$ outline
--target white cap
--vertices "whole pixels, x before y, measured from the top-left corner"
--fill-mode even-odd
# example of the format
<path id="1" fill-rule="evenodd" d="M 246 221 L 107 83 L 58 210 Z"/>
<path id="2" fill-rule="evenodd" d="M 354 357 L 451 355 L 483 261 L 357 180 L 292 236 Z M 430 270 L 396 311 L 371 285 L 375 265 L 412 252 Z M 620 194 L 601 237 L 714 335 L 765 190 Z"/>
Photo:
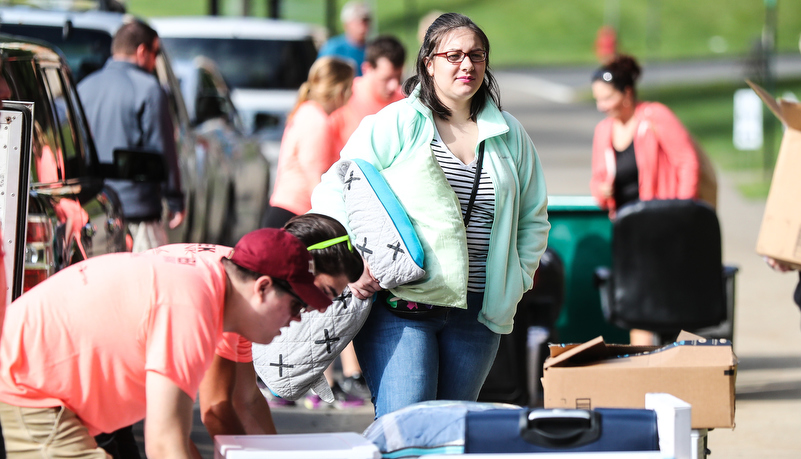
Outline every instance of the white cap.
<path id="1" fill-rule="evenodd" d="M 365 2 L 357 1 L 350 1 L 344 5 L 341 11 L 340 19 L 343 23 L 358 19 L 370 19 L 372 16 L 372 12 L 369 6 Z"/>

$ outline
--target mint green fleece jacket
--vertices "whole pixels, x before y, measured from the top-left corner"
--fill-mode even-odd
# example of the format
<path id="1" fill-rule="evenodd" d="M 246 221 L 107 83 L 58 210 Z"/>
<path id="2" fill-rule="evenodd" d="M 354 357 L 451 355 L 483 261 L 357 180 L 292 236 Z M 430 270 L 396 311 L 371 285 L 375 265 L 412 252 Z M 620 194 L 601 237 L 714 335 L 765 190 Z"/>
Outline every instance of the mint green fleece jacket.
<path id="1" fill-rule="evenodd" d="M 459 202 L 438 165 L 429 145 L 436 132 L 432 112 L 418 100 L 419 87 L 407 98 L 389 105 L 378 113 L 364 119 L 341 152 L 342 160 L 361 158 L 373 164 L 383 175 L 403 206 L 412 222 L 424 248 L 426 276 L 422 281 L 392 291 L 401 298 L 445 306 L 466 308 L 467 249 Z M 495 195 L 495 217 L 491 231 L 483 306 L 478 320 L 495 333 L 506 334 L 512 331 L 516 307 L 523 294 L 532 287 L 533 277 L 546 246 L 550 225 L 547 219 L 547 194 L 542 167 L 531 139 L 517 120 L 489 102 L 477 117 L 479 141 L 485 141 L 484 168 L 492 178 Z M 343 185 L 332 168 L 322 178 L 312 195 L 312 211 L 332 216 L 348 227 L 343 198 Z"/>

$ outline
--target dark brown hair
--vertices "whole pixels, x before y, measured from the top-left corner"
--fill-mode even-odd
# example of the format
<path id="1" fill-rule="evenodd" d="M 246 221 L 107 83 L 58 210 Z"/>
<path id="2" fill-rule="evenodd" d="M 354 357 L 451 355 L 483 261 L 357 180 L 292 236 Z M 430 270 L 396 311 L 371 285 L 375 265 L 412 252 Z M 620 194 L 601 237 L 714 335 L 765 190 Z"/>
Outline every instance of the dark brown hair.
<path id="1" fill-rule="evenodd" d="M 136 19 L 132 19 L 121 26 L 114 35 L 111 48 L 112 54 L 134 55 L 138 47 L 143 44 L 151 51 L 155 40 L 158 36 L 157 32 L 152 28 L 140 20 Z"/>
<path id="2" fill-rule="evenodd" d="M 406 52 L 401 42 L 395 37 L 387 35 L 383 35 L 375 38 L 367 43 L 365 50 L 365 62 L 368 62 L 371 67 L 377 68 L 379 58 L 383 57 L 389 60 L 392 65 L 396 68 L 401 68 L 404 64 L 406 56 Z"/>
<path id="3" fill-rule="evenodd" d="M 629 55 L 621 54 L 609 63 L 597 69 L 593 74 L 591 81 L 602 81 L 610 84 L 620 92 L 624 92 L 626 88 L 631 88 L 633 93 L 636 94 L 636 83 L 640 76 L 642 71 L 635 58 Z"/>
<path id="4" fill-rule="evenodd" d="M 486 35 L 469 17 L 456 13 L 446 13 L 439 16 L 427 29 L 423 43 L 419 51 L 415 67 L 415 75 L 404 81 L 403 90 L 406 95 L 410 94 L 419 83 L 421 87 L 420 94 L 420 101 L 440 118 L 447 120 L 453 113 L 440 100 L 436 94 L 433 79 L 427 72 L 426 63 L 432 57 L 445 36 L 450 32 L 459 28 L 466 28 L 474 32 L 481 42 L 487 56 L 485 63 L 486 67 L 484 79 L 479 89 L 472 98 L 471 103 L 470 118 L 475 121 L 479 112 L 484 108 L 488 99 L 492 100 L 499 109 L 501 108 L 498 86 L 490 70 L 490 44 Z"/>
<path id="5" fill-rule="evenodd" d="M 222 257 L 220 260 L 225 268 L 226 272 L 229 276 L 235 276 L 238 280 L 243 281 L 247 281 L 249 280 L 254 281 L 258 279 L 264 275 L 240 266 L 226 257 Z"/>
<path id="6" fill-rule="evenodd" d="M 310 251 L 313 257 L 316 271 L 333 276 L 345 274 L 350 282 L 355 282 L 362 275 L 364 268 L 362 258 L 356 250 L 349 250 L 347 242 L 343 242 L 321 249 L 317 249 Z M 285 230 L 299 239 L 304 245 L 309 246 L 348 234 L 346 230 L 336 219 L 320 214 L 308 213 L 291 218 L 284 226 Z"/>

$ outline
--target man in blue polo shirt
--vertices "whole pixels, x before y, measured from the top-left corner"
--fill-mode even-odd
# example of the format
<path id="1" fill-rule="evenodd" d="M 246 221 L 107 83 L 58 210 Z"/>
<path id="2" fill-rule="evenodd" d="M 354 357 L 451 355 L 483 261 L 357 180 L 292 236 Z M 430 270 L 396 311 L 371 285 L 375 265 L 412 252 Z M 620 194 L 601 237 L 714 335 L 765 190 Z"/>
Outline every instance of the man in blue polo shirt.
<path id="1" fill-rule="evenodd" d="M 350 1 L 343 6 L 340 17 L 344 30 L 343 34 L 331 38 L 322 46 L 317 57 L 328 56 L 336 56 L 351 61 L 356 71 L 356 76 L 361 76 L 361 65 L 364 60 L 366 41 L 372 18 L 371 10 L 366 3 L 358 1 Z"/>
<path id="2" fill-rule="evenodd" d="M 153 73 L 160 47 L 160 41 L 155 30 L 139 20 L 132 20 L 119 27 L 112 41 L 112 55 L 102 69 L 86 77 L 77 87 L 92 132 L 101 162 L 110 164 L 113 160 L 113 151 L 118 148 L 135 149 L 163 154 L 168 170 L 168 180 L 166 184 L 117 180 L 106 181 L 118 195 L 133 238 L 133 251 L 140 252 L 168 243 L 166 232 L 161 223 L 162 199 L 166 197 L 169 209 L 169 226 L 174 229 L 182 222 L 184 214 L 184 198 L 181 186 L 173 125 L 169 112 L 167 96 Z"/>

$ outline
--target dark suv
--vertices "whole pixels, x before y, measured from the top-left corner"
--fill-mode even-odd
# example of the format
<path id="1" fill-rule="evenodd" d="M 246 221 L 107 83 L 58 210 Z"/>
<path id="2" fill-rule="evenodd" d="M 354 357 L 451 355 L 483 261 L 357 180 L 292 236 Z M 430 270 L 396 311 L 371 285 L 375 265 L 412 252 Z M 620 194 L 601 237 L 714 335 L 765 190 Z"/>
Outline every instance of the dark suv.
<path id="1" fill-rule="evenodd" d="M 68 67 L 59 53 L 43 43 L 0 35 L 0 97 L 3 101 L 0 117 L 0 215 L 2 221 L 3 245 L 8 283 L 7 300 L 11 300 L 64 267 L 92 256 L 125 250 L 125 228 L 119 201 L 113 191 L 104 186 L 105 169 L 101 169 Z"/>

